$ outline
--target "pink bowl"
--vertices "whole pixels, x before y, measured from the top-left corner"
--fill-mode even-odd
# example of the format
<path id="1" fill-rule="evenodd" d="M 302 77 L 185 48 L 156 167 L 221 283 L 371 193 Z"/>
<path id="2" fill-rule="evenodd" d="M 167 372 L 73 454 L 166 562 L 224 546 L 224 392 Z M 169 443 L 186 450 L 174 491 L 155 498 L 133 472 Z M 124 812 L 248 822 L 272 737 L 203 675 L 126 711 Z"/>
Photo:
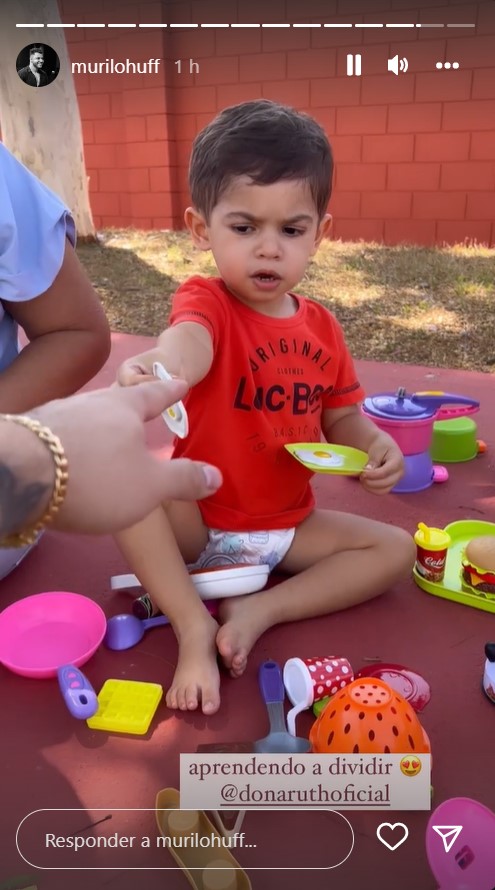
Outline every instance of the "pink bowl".
<path id="1" fill-rule="evenodd" d="M 103 640 L 106 629 L 106 617 L 100 606 L 92 600 L 82 595 L 68 592 L 54 591 L 31 596 L 14 603 L 0 613 L 0 662 L 13 672 L 26 677 L 41 678 L 55 677 L 59 667 L 65 664 L 80 666 L 89 660 Z"/>

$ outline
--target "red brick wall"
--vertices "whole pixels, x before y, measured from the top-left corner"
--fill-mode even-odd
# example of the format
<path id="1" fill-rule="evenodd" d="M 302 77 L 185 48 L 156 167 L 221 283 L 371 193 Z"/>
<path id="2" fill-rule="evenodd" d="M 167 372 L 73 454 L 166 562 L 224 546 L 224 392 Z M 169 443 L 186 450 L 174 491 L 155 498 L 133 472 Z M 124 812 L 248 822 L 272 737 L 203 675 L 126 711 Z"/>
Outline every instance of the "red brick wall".
<path id="1" fill-rule="evenodd" d="M 59 0 L 65 22 L 146 23 L 229 23 L 233 22 L 280 23 L 476 23 L 476 30 L 456 28 L 329 28 L 67 29 L 67 37 L 72 61 L 163 59 L 158 74 L 76 75 L 94 214 L 97 226 L 180 227 L 187 202 L 187 165 L 191 142 L 196 132 L 226 105 L 261 96 L 285 102 L 312 114 L 323 124 L 332 142 L 336 163 L 335 185 L 331 205 L 335 238 L 430 244 L 474 239 L 494 245 L 495 125 L 495 3 L 490 0 L 466 3 L 449 0 L 295 0 L 173 0 L 147 3 L 88 0 L 82 15 L 80 0 Z M 346 53 L 362 53 L 362 77 L 346 77 Z M 387 59 L 397 54 L 408 59 L 409 73 L 397 76 L 387 70 Z M 459 61 L 459 71 L 436 70 L 435 61 Z M 189 58 L 200 64 L 200 74 L 189 74 Z M 178 74 L 173 60 L 183 60 L 183 72 Z"/>

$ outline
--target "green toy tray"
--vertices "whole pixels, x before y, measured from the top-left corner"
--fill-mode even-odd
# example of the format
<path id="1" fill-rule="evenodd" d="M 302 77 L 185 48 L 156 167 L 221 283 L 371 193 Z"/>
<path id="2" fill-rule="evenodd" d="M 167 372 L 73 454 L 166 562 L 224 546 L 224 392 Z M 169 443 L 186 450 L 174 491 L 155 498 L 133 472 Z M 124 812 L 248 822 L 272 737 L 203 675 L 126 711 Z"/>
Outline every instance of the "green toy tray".
<path id="1" fill-rule="evenodd" d="M 413 573 L 414 579 L 418 586 L 428 593 L 489 612 L 495 613 L 495 601 L 487 598 L 480 594 L 476 594 L 463 590 L 461 579 L 461 562 L 463 549 L 472 538 L 485 535 L 495 535 L 495 524 L 483 521 L 473 520 L 463 520 L 454 522 L 446 526 L 445 530 L 450 536 L 452 542 L 447 554 L 444 578 L 441 582 L 431 582 L 424 579 L 414 568 Z"/>

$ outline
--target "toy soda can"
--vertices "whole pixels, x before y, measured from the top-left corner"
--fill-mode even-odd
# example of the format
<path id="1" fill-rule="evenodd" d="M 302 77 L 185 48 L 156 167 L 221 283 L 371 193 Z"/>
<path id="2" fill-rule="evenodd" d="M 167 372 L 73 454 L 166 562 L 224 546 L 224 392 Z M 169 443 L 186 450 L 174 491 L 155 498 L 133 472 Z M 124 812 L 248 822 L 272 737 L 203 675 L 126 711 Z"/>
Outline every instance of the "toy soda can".
<path id="1" fill-rule="evenodd" d="M 444 576 L 447 551 L 451 543 L 451 539 L 448 533 L 441 529 L 427 526 L 423 523 L 419 523 L 414 538 L 417 547 L 416 570 L 425 580 L 436 583 L 442 582 Z"/>

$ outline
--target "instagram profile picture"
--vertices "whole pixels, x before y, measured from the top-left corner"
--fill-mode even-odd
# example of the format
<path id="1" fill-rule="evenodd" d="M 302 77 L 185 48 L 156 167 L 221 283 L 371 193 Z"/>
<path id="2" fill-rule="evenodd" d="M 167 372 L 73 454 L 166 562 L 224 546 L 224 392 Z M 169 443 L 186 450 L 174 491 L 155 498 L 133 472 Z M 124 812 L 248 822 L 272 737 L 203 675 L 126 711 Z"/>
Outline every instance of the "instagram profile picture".
<path id="1" fill-rule="evenodd" d="M 26 45 L 18 55 L 16 61 L 16 68 L 19 78 L 27 85 L 35 88 L 47 86 L 53 82 L 59 74 L 60 66 L 59 56 L 51 46 L 41 43 Z"/>

